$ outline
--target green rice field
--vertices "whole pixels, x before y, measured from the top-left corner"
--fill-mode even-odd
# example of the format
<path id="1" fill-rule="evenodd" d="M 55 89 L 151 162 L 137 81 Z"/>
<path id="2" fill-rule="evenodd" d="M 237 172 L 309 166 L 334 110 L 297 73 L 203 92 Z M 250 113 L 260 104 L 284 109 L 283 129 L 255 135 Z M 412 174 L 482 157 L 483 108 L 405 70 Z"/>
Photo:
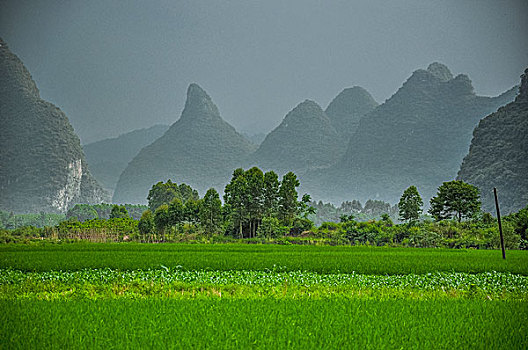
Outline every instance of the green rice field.
<path id="1" fill-rule="evenodd" d="M 528 251 L 507 251 L 507 260 L 502 260 L 501 251 L 358 247 L 251 245 L 233 244 L 219 245 L 179 244 L 128 244 L 72 244 L 0 245 L 0 348 L 139 348 L 236 348 L 296 349 L 347 348 L 365 349 L 438 348 L 527 349 L 528 343 Z"/>
<path id="2" fill-rule="evenodd" d="M 11 268 L 27 271 L 73 270 L 91 268 L 109 268 L 126 270 L 143 269 L 159 269 L 161 265 L 171 268 L 179 267 L 185 270 L 250 270 L 281 269 L 287 271 L 309 271 L 321 273 L 399 274 L 413 273 L 418 274 L 441 271 L 474 273 L 494 271 L 528 275 L 528 255 L 526 251 L 508 251 L 506 260 L 502 259 L 501 251 L 495 250 L 400 248 L 343 246 L 259 245 L 239 244 L 148 244 L 132 243 L 98 244 L 83 243 L 77 244 L 7 245 L 0 246 L 0 268 Z"/>

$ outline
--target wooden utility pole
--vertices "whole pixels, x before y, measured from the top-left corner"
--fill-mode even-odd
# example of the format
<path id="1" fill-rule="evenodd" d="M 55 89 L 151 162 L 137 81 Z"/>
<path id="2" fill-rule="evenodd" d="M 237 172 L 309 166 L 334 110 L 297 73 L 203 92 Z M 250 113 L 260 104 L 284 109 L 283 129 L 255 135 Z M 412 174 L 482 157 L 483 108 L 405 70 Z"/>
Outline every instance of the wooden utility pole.
<path id="1" fill-rule="evenodd" d="M 494 186 L 494 193 L 496 208 L 498 224 L 499 227 L 500 239 L 501 246 L 503 259 L 506 259 L 505 252 L 504 241 L 503 237 L 503 233 L 502 229 L 500 212 L 497 194 L 497 190 Z"/>

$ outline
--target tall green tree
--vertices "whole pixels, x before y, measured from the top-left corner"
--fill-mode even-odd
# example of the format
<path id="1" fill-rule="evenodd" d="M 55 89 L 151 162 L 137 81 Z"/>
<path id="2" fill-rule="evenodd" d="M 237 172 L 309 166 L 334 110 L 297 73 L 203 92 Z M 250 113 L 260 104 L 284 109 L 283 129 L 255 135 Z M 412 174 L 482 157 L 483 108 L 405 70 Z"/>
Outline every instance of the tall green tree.
<path id="1" fill-rule="evenodd" d="M 184 205 L 184 220 L 192 224 L 198 224 L 200 221 L 200 212 L 201 200 L 189 199 Z"/>
<path id="2" fill-rule="evenodd" d="M 185 218 L 185 213 L 184 206 L 182 202 L 179 198 L 174 198 L 171 202 L 168 207 L 169 225 L 173 226 L 177 225 L 183 222 Z"/>
<path id="3" fill-rule="evenodd" d="M 400 220 L 410 222 L 418 220 L 420 214 L 422 213 L 423 201 L 416 187 L 414 186 L 409 186 L 403 193 L 398 204 Z"/>
<path id="4" fill-rule="evenodd" d="M 186 203 L 189 200 L 196 200 L 196 201 L 200 199 L 197 190 L 193 189 L 192 187 L 184 183 L 183 183 L 178 186 L 178 188 L 182 203 Z"/>
<path id="5" fill-rule="evenodd" d="M 238 229 L 241 239 L 243 236 L 243 228 L 244 222 L 247 216 L 247 186 L 248 188 L 247 180 L 244 175 L 244 171 L 241 167 L 234 170 L 230 183 L 227 184 L 224 190 L 224 201 L 229 212 L 229 216 L 232 223 Z"/>
<path id="6" fill-rule="evenodd" d="M 160 182 L 152 186 L 147 198 L 149 205 L 149 209 L 154 212 L 160 205 L 164 204 L 169 205 L 174 199 L 178 199 L 185 204 L 189 199 L 198 200 L 199 198 L 198 192 L 188 185 L 184 184 L 183 183 L 179 185 L 173 182 L 169 179 L 166 183 Z"/>
<path id="7" fill-rule="evenodd" d="M 83 222 L 89 220 L 96 219 L 100 218 L 97 212 L 91 205 L 85 204 L 76 204 L 75 206 L 67 210 L 66 219 L 70 219 L 74 217 L 76 217 L 79 221 Z"/>
<path id="8" fill-rule="evenodd" d="M 464 218 L 473 218 L 480 210 L 481 203 L 478 188 L 462 181 L 455 180 L 448 182 L 444 182 L 438 189 L 437 195 L 430 200 L 430 207 L 429 212 L 437 221 L 445 219 L 456 218 L 459 223 Z"/>
<path id="9" fill-rule="evenodd" d="M 167 204 L 163 204 L 158 207 L 154 213 L 154 223 L 157 230 L 157 231 L 161 232 L 164 237 L 165 231 L 170 225 L 170 219 L 168 211 L 168 206 Z"/>
<path id="10" fill-rule="evenodd" d="M 296 175 L 292 172 L 289 172 L 283 176 L 280 186 L 279 191 L 279 209 L 278 213 L 279 219 L 283 225 L 287 226 L 291 226 L 294 219 L 298 212 L 298 194 L 296 189 L 300 184 L 299 180 L 298 180 Z"/>
<path id="11" fill-rule="evenodd" d="M 277 174 L 273 171 L 269 171 L 264 174 L 263 181 L 263 199 L 264 215 L 270 217 L 277 216 L 278 210 L 279 187 L 280 185 Z"/>
<path id="12" fill-rule="evenodd" d="M 262 171 L 257 167 L 253 167 L 243 173 L 247 183 L 247 185 L 245 197 L 247 201 L 247 208 L 249 231 L 250 237 L 254 237 L 261 219 L 264 212 L 264 176 Z"/>
<path id="13" fill-rule="evenodd" d="M 144 211 L 138 223 L 138 227 L 139 231 L 143 236 L 147 236 L 153 233 L 155 225 L 154 222 L 154 217 L 151 211 L 149 209 Z"/>
<path id="14" fill-rule="evenodd" d="M 222 223 L 222 204 L 218 192 L 214 188 L 210 188 L 206 193 L 204 197 L 201 201 L 200 214 L 200 221 L 207 233 L 214 233 L 218 232 L 221 227 Z"/>
<path id="15" fill-rule="evenodd" d="M 124 205 L 114 205 L 111 210 L 109 218 L 111 219 L 116 218 L 126 218 L 130 217 L 126 208 Z"/>

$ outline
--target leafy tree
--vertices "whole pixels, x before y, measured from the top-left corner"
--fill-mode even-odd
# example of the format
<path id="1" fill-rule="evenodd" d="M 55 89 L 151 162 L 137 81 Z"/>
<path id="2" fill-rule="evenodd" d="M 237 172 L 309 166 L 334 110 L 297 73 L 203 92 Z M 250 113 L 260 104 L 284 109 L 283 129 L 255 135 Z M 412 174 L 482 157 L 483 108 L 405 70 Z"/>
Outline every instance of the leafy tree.
<path id="1" fill-rule="evenodd" d="M 366 202 L 362 212 L 375 216 L 380 215 L 384 213 L 389 213 L 391 210 L 391 205 L 388 203 L 378 200 L 372 200 L 370 199 L 366 201 Z"/>
<path id="2" fill-rule="evenodd" d="M 398 204 L 399 211 L 399 215 L 401 220 L 407 220 L 410 224 L 410 222 L 418 220 L 419 216 L 422 212 L 423 201 L 417 190 L 416 186 L 409 186 L 403 193 Z"/>
<path id="3" fill-rule="evenodd" d="M 184 204 L 184 208 L 183 212 L 184 216 L 184 221 L 188 221 L 187 222 L 192 224 L 196 224 L 200 222 L 200 206 L 201 201 L 191 198 Z"/>
<path id="4" fill-rule="evenodd" d="M 255 236 L 258 225 L 264 212 L 264 183 L 263 172 L 257 167 L 253 167 L 243 173 L 247 181 L 247 192 L 245 196 L 247 203 L 247 209 L 250 237 Z"/>
<path id="5" fill-rule="evenodd" d="M 290 234 L 294 235 L 298 235 L 313 228 L 313 223 L 312 221 L 305 217 L 295 217 L 293 220 L 292 225 L 290 230 Z"/>
<path id="6" fill-rule="evenodd" d="M 358 213 L 362 211 L 363 209 L 362 205 L 361 204 L 358 200 L 351 200 L 353 201 L 348 201 L 342 202 L 342 203 L 339 209 L 344 212 L 354 212 Z"/>
<path id="7" fill-rule="evenodd" d="M 462 181 L 455 180 L 448 182 L 444 182 L 438 189 L 437 195 L 430 200 L 431 208 L 430 206 L 429 212 L 437 221 L 445 219 L 456 218 L 459 223 L 464 218 L 473 218 L 480 210 L 480 206 L 479 191 L 477 187 Z"/>
<path id="8" fill-rule="evenodd" d="M 184 221 L 185 217 L 185 213 L 184 206 L 182 202 L 179 198 L 175 198 L 169 205 L 168 207 L 169 223 L 171 226 L 177 225 Z"/>
<path id="9" fill-rule="evenodd" d="M 149 210 L 145 210 L 147 211 L 144 211 L 138 223 L 138 228 L 140 233 L 145 236 L 150 235 L 154 230 L 154 217 L 151 211 Z"/>
<path id="10" fill-rule="evenodd" d="M 163 204 L 169 205 L 175 198 L 177 198 L 184 203 L 191 199 L 198 200 L 199 196 L 197 191 L 192 189 L 189 185 L 183 184 L 178 185 L 174 183 L 169 179 L 166 183 L 160 182 L 152 186 L 147 198 L 149 204 L 149 208 L 151 211 L 155 211 L 157 207 Z"/>
<path id="11" fill-rule="evenodd" d="M 279 192 L 279 212 L 278 210 L 279 219 L 283 225 L 287 226 L 291 226 L 293 220 L 298 212 L 298 194 L 296 189 L 300 184 L 299 180 L 298 180 L 296 175 L 292 172 L 288 172 L 283 178 L 280 185 Z"/>
<path id="12" fill-rule="evenodd" d="M 83 222 L 85 221 L 99 218 L 98 214 L 95 209 L 91 206 L 86 204 L 76 204 L 73 208 L 71 208 L 67 211 L 66 218 L 67 219 L 68 219 L 76 217 L 79 221 Z"/>
<path id="13" fill-rule="evenodd" d="M 247 180 L 244 175 L 244 170 L 241 168 L 237 168 L 233 173 L 230 183 L 225 186 L 224 193 L 224 200 L 228 209 L 230 219 L 233 225 L 238 228 L 240 237 L 243 237 L 243 226 L 247 213 L 247 203 L 246 194 L 248 185 Z"/>
<path id="14" fill-rule="evenodd" d="M 351 222 L 355 221 L 355 216 L 352 214 L 348 215 L 344 214 L 340 216 L 340 222 L 342 223 L 347 222 Z"/>
<path id="15" fill-rule="evenodd" d="M 112 208 L 110 215 L 110 219 L 117 218 L 128 218 L 129 216 L 128 212 L 125 206 L 123 205 L 114 205 Z"/>
<path id="16" fill-rule="evenodd" d="M 265 215 L 269 216 L 273 216 L 277 215 L 278 209 L 278 199 L 279 185 L 278 175 L 273 171 L 269 171 L 264 174 L 263 183 L 263 203 Z"/>
<path id="17" fill-rule="evenodd" d="M 298 202 L 298 213 L 302 218 L 307 219 L 309 214 L 310 215 L 314 215 L 316 213 L 316 209 L 312 206 L 310 205 L 311 201 L 311 196 L 308 194 L 304 194 L 300 202 Z"/>
<path id="18" fill-rule="evenodd" d="M 528 204 L 526 207 L 520 210 L 516 213 L 513 213 L 505 217 L 504 216 L 504 220 L 512 223 L 515 231 L 523 240 L 528 240 Z"/>
<path id="19" fill-rule="evenodd" d="M 157 230 L 163 234 L 164 234 L 166 229 L 169 225 L 170 223 L 170 219 L 168 211 L 168 205 L 166 204 L 162 204 L 155 210 L 154 215 L 154 223 Z"/>
<path id="20" fill-rule="evenodd" d="M 262 218 L 262 220 L 261 225 L 258 227 L 257 234 L 260 237 L 270 238 L 275 237 L 281 233 L 281 226 L 279 221 L 276 217 L 266 216 Z"/>
<path id="21" fill-rule="evenodd" d="M 211 233 L 218 232 L 221 226 L 222 222 L 222 204 L 217 191 L 213 187 L 206 192 L 206 194 L 201 202 L 200 215 L 200 221 L 203 226 L 207 232 Z"/>
<path id="22" fill-rule="evenodd" d="M 178 187 L 181 198 L 182 203 L 185 203 L 190 200 L 200 200 L 199 195 L 197 191 L 190 186 L 186 184 L 182 183 Z"/>

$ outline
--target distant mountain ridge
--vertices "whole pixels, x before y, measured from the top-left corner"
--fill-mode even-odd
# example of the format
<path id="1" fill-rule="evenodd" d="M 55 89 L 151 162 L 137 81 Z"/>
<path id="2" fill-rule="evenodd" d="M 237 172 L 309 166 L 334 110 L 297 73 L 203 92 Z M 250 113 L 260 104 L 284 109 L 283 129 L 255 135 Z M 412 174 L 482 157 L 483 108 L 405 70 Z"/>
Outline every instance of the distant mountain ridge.
<path id="1" fill-rule="evenodd" d="M 340 144 L 340 139 L 330 120 L 319 105 L 313 101 L 307 100 L 298 105 L 286 115 L 281 124 L 268 134 L 258 149 L 252 156 L 253 163 L 264 169 L 272 169 L 279 173 L 290 171 L 302 173 L 309 169 L 329 165 L 336 161 L 342 153 L 343 149 Z"/>
<path id="2" fill-rule="evenodd" d="M 103 140 L 84 145 L 83 148 L 90 171 L 97 180 L 105 189 L 111 193 L 113 192 L 121 174 L 128 164 L 141 149 L 150 144 L 165 133 L 169 127 L 168 125 L 156 125 L 151 127 L 132 131 L 121 135 L 117 137 Z"/>
<path id="3" fill-rule="evenodd" d="M 354 87 L 345 89 L 333 99 L 326 109 L 325 112 L 337 132 L 347 144 L 357 130 L 360 120 L 362 117 L 376 108 L 378 104 L 370 94 L 370 93 L 361 87 L 355 85 Z"/>
<path id="4" fill-rule="evenodd" d="M 254 151 L 255 146 L 238 133 L 233 127 L 222 119 L 217 107 L 206 92 L 196 84 L 191 84 L 188 89 L 185 107 L 179 119 L 168 129 L 166 133 L 151 144 L 143 148 L 131 161 L 121 175 L 117 184 L 113 199 L 117 203 L 146 203 L 146 198 L 149 190 L 153 184 L 170 179 L 174 182 L 185 183 L 189 185 L 203 193 L 210 187 L 222 189 L 229 179 L 234 169 L 247 162 L 247 158 Z"/>
<path id="5" fill-rule="evenodd" d="M 468 77 L 462 74 L 454 77 L 446 66 L 439 63 L 432 63 L 426 70 L 420 69 L 414 72 L 411 76 L 395 94 L 361 119 L 356 132 L 351 138 L 344 156 L 331 168 L 306 175 L 305 190 L 312 193 L 315 197 L 337 202 L 352 198 L 362 200 L 373 198 L 395 203 L 407 186 L 416 185 L 424 198 L 430 198 L 442 182 L 454 179 L 470 142 L 472 131 L 480 119 L 515 98 L 515 88 L 493 98 L 477 96 Z"/>
<path id="6" fill-rule="evenodd" d="M 477 186 L 481 191 L 481 197 L 483 210 L 494 213 L 495 209 L 493 190 L 495 186 L 498 190 L 498 195 L 501 206 L 501 212 L 505 214 L 517 211 L 528 205 L 528 68 L 521 77 L 521 84 L 518 95 L 515 100 L 481 120 L 474 130 L 469 152 L 462 162 L 457 178 Z"/>
<path id="7" fill-rule="evenodd" d="M 19 58 L 10 51 L 6 43 L 0 39 L 0 184 L 0 209 L 15 212 L 66 212 L 67 208 L 76 203 L 86 203 L 95 204 L 108 199 L 108 195 L 94 179 L 90 173 L 78 138 L 65 114 L 54 105 L 41 99 L 38 89 L 29 72 Z"/>

